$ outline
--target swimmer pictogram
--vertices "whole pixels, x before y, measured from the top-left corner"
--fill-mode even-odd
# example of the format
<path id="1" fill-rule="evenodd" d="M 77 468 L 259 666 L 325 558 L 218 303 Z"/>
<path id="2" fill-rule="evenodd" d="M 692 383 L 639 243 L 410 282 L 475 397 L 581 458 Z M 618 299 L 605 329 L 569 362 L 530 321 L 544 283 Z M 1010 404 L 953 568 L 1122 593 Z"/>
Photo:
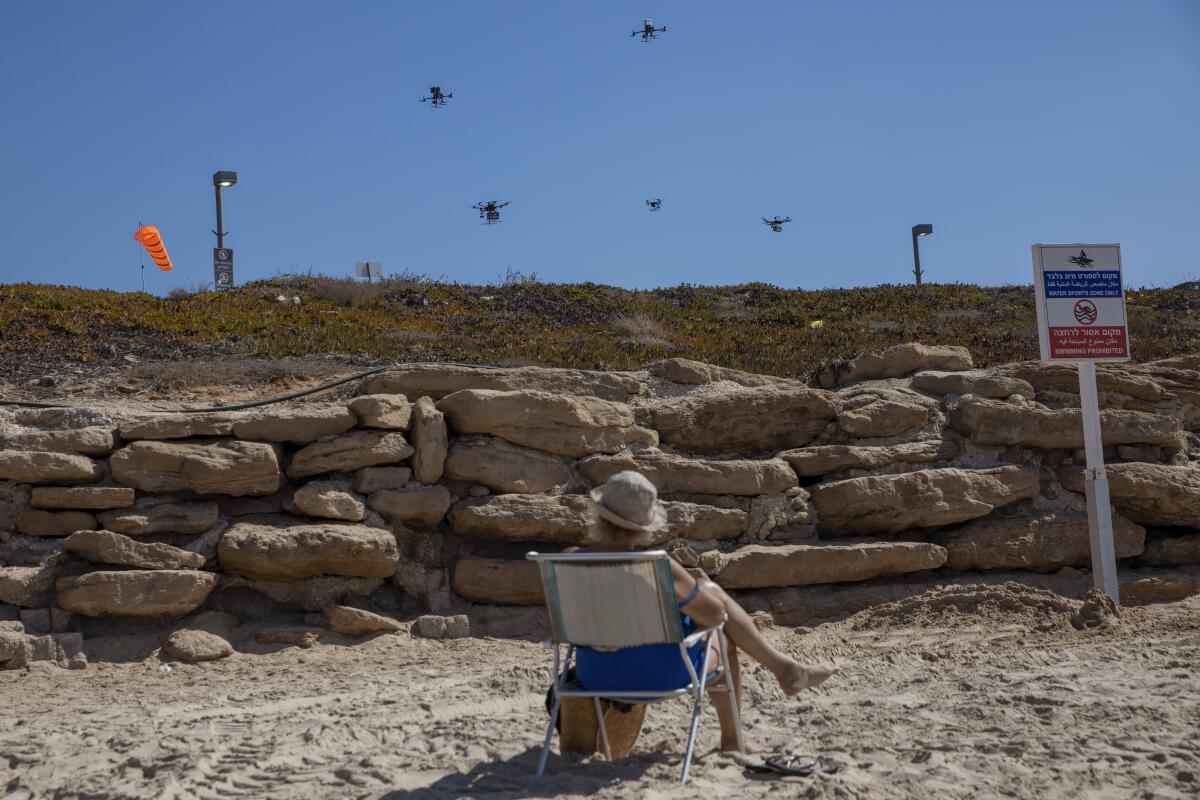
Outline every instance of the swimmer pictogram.
<path id="1" fill-rule="evenodd" d="M 1078 301 L 1074 306 L 1073 314 L 1076 320 L 1082 324 L 1089 325 L 1095 322 L 1098 316 L 1098 310 L 1095 304 L 1091 300 L 1084 299 Z"/>

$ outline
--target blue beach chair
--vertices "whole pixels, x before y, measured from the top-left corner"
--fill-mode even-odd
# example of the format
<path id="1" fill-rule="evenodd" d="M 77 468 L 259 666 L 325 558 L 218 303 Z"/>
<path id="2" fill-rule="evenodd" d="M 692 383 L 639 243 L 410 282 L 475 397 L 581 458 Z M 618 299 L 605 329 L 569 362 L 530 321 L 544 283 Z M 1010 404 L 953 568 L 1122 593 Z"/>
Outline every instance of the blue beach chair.
<path id="1" fill-rule="evenodd" d="M 728 658 L 723 624 L 684 635 L 668 554 L 662 550 L 637 553 L 614 553 L 526 554 L 539 565 L 544 588 L 554 654 L 553 700 L 537 775 L 544 773 L 563 697 L 593 698 L 605 755 L 613 758 L 600 704 L 601 699 L 630 703 L 653 703 L 677 697 L 691 697 L 693 706 L 680 783 L 687 782 L 705 691 L 728 691 L 736 700 L 733 704 L 738 747 L 744 753 L 740 721 L 731 671 L 725 668 Z M 691 682 L 672 691 L 588 691 L 567 679 L 579 646 L 609 650 L 659 644 L 676 644 Z M 701 640 L 704 644 L 703 668 L 697 674 L 687 650 Z M 723 665 L 710 669 L 711 644 L 716 643 Z"/>

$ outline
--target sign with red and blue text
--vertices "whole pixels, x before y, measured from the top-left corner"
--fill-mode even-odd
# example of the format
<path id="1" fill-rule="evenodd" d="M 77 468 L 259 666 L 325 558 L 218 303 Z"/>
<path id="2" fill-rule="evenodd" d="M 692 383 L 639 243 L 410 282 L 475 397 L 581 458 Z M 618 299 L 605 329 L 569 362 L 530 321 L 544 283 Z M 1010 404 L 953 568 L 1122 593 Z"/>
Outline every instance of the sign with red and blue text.
<path id="1" fill-rule="evenodd" d="M 1042 361 L 1089 361 L 1126 361 L 1130 358 L 1119 244 L 1034 244 L 1033 249 L 1035 291 Z"/>

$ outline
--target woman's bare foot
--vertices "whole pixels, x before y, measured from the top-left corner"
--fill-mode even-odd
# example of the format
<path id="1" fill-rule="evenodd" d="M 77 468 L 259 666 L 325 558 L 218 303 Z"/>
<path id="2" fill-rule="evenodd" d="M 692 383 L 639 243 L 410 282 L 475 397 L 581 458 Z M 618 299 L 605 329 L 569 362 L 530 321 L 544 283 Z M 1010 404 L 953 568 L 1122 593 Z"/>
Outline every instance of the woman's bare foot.
<path id="1" fill-rule="evenodd" d="M 789 664 L 775 675 L 786 696 L 792 696 L 807 688 L 814 687 L 822 683 L 839 670 L 836 666 L 826 665 L 807 665 L 791 660 Z"/>
<path id="2" fill-rule="evenodd" d="M 738 750 L 736 739 L 732 737 L 727 738 L 722 733 L 720 748 L 721 752 L 728 753 L 736 753 Z M 758 753 L 758 748 L 754 746 L 743 738 L 744 752 L 747 755 Z"/>

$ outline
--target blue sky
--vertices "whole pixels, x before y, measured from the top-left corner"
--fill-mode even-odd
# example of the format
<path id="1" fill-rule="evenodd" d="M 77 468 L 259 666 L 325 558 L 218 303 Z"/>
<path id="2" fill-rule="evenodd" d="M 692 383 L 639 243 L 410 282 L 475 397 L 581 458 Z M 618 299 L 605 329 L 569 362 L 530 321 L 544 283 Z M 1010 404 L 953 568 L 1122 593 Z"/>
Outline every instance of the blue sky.
<path id="1" fill-rule="evenodd" d="M 359 259 L 461 282 L 493 282 L 509 267 L 555 282 L 597 281 L 630 287 L 763 281 L 801 289 L 911 281 L 910 225 L 932 221 L 936 233 L 921 246 L 927 282 L 1030 283 L 1030 244 L 1037 241 L 1121 241 L 1128 285 L 1168 285 L 1200 277 L 1200 1 L 1192 0 L 1080 0 L 785 2 L 312 2 L 273 0 L 159 3 L 5 0 L 0 27 L 1 282 L 26 280 L 128 290 L 138 288 L 137 222 L 158 225 L 177 269 L 169 275 L 146 269 L 148 291 L 211 280 L 212 171 L 236 169 L 241 183 L 226 192 L 225 212 L 240 282 L 298 269 L 345 276 Z M 511 201 L 499 226 L 483 227 L 470 205 L 487 198 Z M 627 37 L 647 15 L 670 30 L 649 45 Z M 416 102 L 435 81 L 456 96 L 443 111 Z M 776 213 L 796 220 L 774 235 L 758 221 Z M 663 211 L 651 214 L 642 201 L 661 196 Z"/>

